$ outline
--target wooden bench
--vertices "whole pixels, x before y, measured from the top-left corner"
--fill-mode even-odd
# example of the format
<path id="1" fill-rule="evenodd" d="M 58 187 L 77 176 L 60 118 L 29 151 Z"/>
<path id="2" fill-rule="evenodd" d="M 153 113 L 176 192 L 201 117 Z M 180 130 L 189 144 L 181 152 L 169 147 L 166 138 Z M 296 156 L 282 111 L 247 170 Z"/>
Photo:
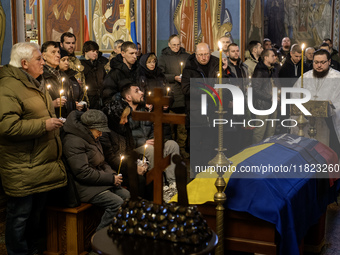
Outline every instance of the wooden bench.
<path id="1" fill-rule="evenodd" d="M 94 233 L 100 221 L 103 211 L 91 204 L 83 203 L 79 206 L 74 208 L 69 208 L 49 206 L 46 208 L 47 214 L 47 250 L 43 253 L 46 255 L 58 255 L 62 254 L 73 255 L 83 255 L 88 254 L 87 250 L 89 250 L 91 246 L 90 241 L 91 241 L 91 237 Z"/>

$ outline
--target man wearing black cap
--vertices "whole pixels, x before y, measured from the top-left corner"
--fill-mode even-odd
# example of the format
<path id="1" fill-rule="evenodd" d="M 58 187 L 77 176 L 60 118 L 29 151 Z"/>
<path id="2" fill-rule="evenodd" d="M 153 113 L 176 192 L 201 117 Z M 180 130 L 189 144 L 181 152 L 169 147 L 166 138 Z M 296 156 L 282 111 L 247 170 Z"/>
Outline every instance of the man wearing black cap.
<path id="1" fill-rule="evenodd" d="M 106 115 L 102 111 L 91 109 L 84 113 L 77 111 L 70 113 L 64 125 L 64 130 L 66 134 L 63 140 L 63 152 L 74 176 L 76 186 L 81 202 L 91 203 L 98 206 L 103 207 L 105 211 L 97 228 L 97 231 L 109 225 L 115 215 L 125 199 L 130 197 L 130 192 L 121 187 L 122 177 L 113 170 L 105 160 L 102 147 L 99 141 L 102 132 L 110 132 Z"/>

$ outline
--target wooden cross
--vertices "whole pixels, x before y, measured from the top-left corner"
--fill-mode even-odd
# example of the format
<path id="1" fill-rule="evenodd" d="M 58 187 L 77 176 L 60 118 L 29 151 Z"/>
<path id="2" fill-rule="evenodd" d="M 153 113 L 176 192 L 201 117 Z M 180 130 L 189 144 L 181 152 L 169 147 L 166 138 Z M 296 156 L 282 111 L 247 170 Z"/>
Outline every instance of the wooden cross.
<path id="1" fill-rule="evenodd" d="M 162 204 L 163 200 L 163 172 L 167 167 L 170 163 L 170 159 L 171 155 L 169 155 L 165 158 L 163 158 L 163 151 L 164 147 L 163 136 L 163 130 L 162 123 L 185 124 L 185 114 L 173 114 L 163 113 L 163 106 L 169 106 L 169 96 L 163 97 L 163 88 L 154 88 L 154 96 L 146 98 L 146 102 L 153 105 L 154 112 L 140 112 L 136 111 L 132 112 L 132 118 L 139 121 L 146 120 L 150 121 L 154 123 L 154 168 L 147 172 L 147 184 L 153 181 L 153 189 L 154 197 L 153 202 L 157 204 Z"/>

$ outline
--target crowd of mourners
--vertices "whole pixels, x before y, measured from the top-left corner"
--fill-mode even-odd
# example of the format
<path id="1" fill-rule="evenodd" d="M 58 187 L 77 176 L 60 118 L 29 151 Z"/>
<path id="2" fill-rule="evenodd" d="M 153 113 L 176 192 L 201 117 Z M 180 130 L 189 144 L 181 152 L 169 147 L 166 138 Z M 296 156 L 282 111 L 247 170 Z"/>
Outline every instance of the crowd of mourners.
<path id="1" fill-rule="evenodd" d="M 279 49 L 267 38 L 262 42 L 251 40 L 245 53 L 246 60 L 242 62 L 239 47 L 228 35 L 219 38 L 222 54 L 222 73 L 219 73 L 219 51 L 212 52 L 213 45 L 197 43 L 195 53 L 189 54 L 182 48 L 179 35 L 170 35 L 167 46 L 158 57 L 152 52 L 141 54 L 141 45 L 128 41 L 116 40 L 110 58 L 104 57 L 95 41 L 84 42 L 81 57 L 76 56 L 76 36 L 68 31 L 60 37 L 60 42 L 50 41 L 44 42 L 41 47 L 33 43 L 18 43 L 13 45 L 9 64 L 2 67 L 0 71 L 0 127 L 1 179 L 3 188 L 8 197 L 7 214 L 6 243 L 8 254 L 35 254 L 37 246 L 36 232 L 41 213 L 50 191 L 65 186 L 67 182 L 67 173 L 72 175 L 80 201 L 102 206 L 105 210 L 97 230 L 104 228 L 109 224 L 124 200 L 129 198 L 129 178 L 127 168 L 131 152 L 135 151 L 139 156 L 137 167 L 139 196 L 152 201 L 152 187 L 146 184 L 146 172 L 154 167 L 154 148 L 153 123 L 148 121 L 138 121 L 131 118 L 132 111 L 153 111 L 153 105 L 146 103 L 146 96 L 152 96 L 155 88 L 162 88 L 165 96 L 170 96 L 170 104 L 163 107 L 164 113 L 187 114 L 186 124 L 180 125 L 163 124 L 164 156 L 179 154 L 185 159 L 189 159 L 192 152 L 203 153 L 204 157 L 197 159 L 198 164 L 204 164 L 213 157 L 214 151 L 206 152 L 206 145 L 214 147 L 205 135 L 210 125 L 205 116 L 189 119 L 190 113 L 201 112 L 201 105 L 190 104 L 191 78 L 215 78 L 219 76 L 236 85 L 245 93 L 250 85 L 253 89 L 253 100 L 255 109 L 266 110 L 272 106 L 272 86 L 282 88 L 283 84 L 275 84 L 273 79 L 278 77 L 291 78 L 293 82 L 283 86 L 293 86 L 295 81 L 300 77 L 302 64 L 305 71 L 318 69 L 312 59 L 318 55 L 326 55 L 332 69 L 340 70 L 338 51 L 332 48 L 332 41 L 327 37 L 319 48 L 307 47 L 305 51 L 305 62 L 301 63 L 302 50 L 300 45 L 291 43 L 288 37 L 283 38 L 282 45 Z M 229 127 L 224 130 L 228 157 L 234 155 L 244 148 L 275 134 L 288 132 L 283 126 L 266 124 L 258 128 L 244 127 Z M 164 199 L 167 203 L 176 192 L 175 165 L 172 161 L 164 173 Z M 223 103 L 227 108 L 227 118 L 232 120 L 233 98 L 226 92 L 223 96 Z M 280 112 L 275 111 L 269 116 L 253 116 L 256 120 L 275 119 L 280 118 Z M 264 82 L 253 78 L 267 78 Z M 190 136 L 198 139 L 189 140 Z"/>

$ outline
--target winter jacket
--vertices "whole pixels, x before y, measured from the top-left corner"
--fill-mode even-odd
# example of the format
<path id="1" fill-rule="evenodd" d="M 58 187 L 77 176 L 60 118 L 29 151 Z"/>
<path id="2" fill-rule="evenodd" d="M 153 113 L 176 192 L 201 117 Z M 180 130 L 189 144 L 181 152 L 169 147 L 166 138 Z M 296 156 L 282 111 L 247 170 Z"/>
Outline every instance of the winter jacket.
<path id="1" fill-rule="evenodd" d="M 60 115 L 60 109 L 59 107 L 55 108 L 55 112 L 57 117 L 62 117 L 66 118 L 70 112 L 76 109 L 75 99 L 74 101 L 73 96 L 72 84 L 68 78 L 67 74 L 59 70 L 55 70 L 60 73 L 60 78 L 57 77 L 54 73 L 50 72 L 50 70 L 45 64 L 44 69 L 43 78 L 44 78 L 46 85 L 50 85 L 48 89 L 48 92 L 53 100 L 60 98 L 60 92 L 63 87 L 64 93 L 61 95 L 66 97 L 67 101 L 65 105 L 61 108 L 61 116 Z M 63 85 L 61 79 L 64 78 L 64 80 Z"/>
<path id="2" fill-rule="evenodd" d="M 72 97 L 74 100 L 74 101 L 78 102 L 82 101 L 84 93 L 83 90 L 79 84 L 76 78 L 75 79 L 75 74 L 76 76 L 78 72 L 72 69 L 69 69 L 64 72 L 68 77 L 71 85 L 69 86 L 72 87 L 71 94 L 72 92 Z"/>
<path id="3" fill-rule="evenodd" d="M 103 150 L 99 141 L 95 140 L 90 130 L 82 124 L 80 118 L 83 113 L 84 112 L 74 111 L 69 114 L 64 126 L 65 135 L 63 139 L 63 152 L 73 174 L 78 193 L 82 202 L 91 202 L 91 199 L 96 195 L 104 191 L 114 187 L 114 176 L 116 173 L 112 169 L 105 161 Z"/>
<path id="4" fill-rule="evenodd" d="M 196 59 L 195 54 L 192 54 L 188 59 L 185 67 L 183 71 L 182 82 L 182 90 L 185 97 L 187 119 L 186 120 L 186 126 L 188 127 L 190 123 L 189 120 L 189 116 L 192 115 L 190 120 L 192 125 L 207 125 L 208 122 L 207 117 L 200 114 L 201 108 L 200 95 L 205 92 L 199 89 L 195 89 L 195 85 L 198 87 L 203 85 L 196 84 L 191 86 L 190 81 L 191 78 L 203 78 L 202 82 L 213 85 L 206 78 L 215 78 L 216 82 L 214 84 L 219 81 L 217 79 L 217 74 L 219 70 L 219 59 L 213 56 L 210 57 L 210 61 L 206 65 L 208 69 L 208 75 L 204 74 L 202 67 Z M 223 72 L 222 76 L 223 78 L 232 76 L 235 77 L 231 72 L 229 67 Z M 224 105 L 228 105 L 229 101 L 231 101 L 230 93 L 226 94 L 225 92 L 224 97 Z M 195 102 L 190 103 L 190 97 L 197 99 Z M 208 99 L 208 105 L 212 105 L 215 104 Z M 196 93 L 191 95 L 190 93 Z M 228 94 L 228 100 L 226 97 Z M 213 112 L 216 110 L 214 108 Z"/>
<path id="5" fill-rule="evenodd" d="M 290 54 L 289 54 L 286 59 L 285 63 L 282 66 L 279 72 L 279 77 L 282 78 L 291 78 L 283 80 L 282 85 L 283 86 L 288 87 L 292 87 L 295 83 L 297 79 L 301 76 L 301 61 L 300 61 L 296 64 L 295 64 L 292 62 Z M 308 71 L 308 66 L 304 63 L 303 69 L 304 67 L 304 72 Z"/>
<path id="6" fill-rule="evenodd" d="M 163 92 L 166 93 L 166 89 L 167 81 L 162 71 L 157 65 L 157 62 L 154 70 L 149 70 L 146 65 L 146 62 L 149 56 L 155 53 L 147 53 L 142 56 L 139 63 L 137 75 L 137 84 L 145 94 L 149 91 L 153 92 L 154 88 L 161 88 L 165 91 Z"/>
<path id="7" fill-rule="evenodd" d="M 114 58 L 110 61 L 111 71 L 109 72 L 104 80 L 103 84 L 102 95 L 102 99 L 104 104 L 110 101 L 115 94 L 121 91 L 123 82 L 125 84 L 127 80 L 133 83 L 136 83 L 137 73 L 137 62 L 133 65 L 131 69 L 129 69 L 127 65 L 123 62 L 123 58 L 121 54 L 119 54 Z"/>
<path id="8" fill-rule="evenodd" d="M 254 72 L 255 68 L 259 61 L 255 59 L 253 55 L 251 53 L 249 58 L 247 58 L 247 59 L 244 63 L 248 68 L 248 72 L 250 76 L 252 76 Z"/>
<path id="9" fill-rule="evenodd" d="M 51 98 L 45 89 L 39 90 L 34 83 L 36 80 L 29 76 L 19 69 L 10 65 L 6 65 L 0 71 L 0 147 L 1 159 L 0 170 L 2 183 L 5 193 L 10 196 L 21 197 L 36 193 L 45 192 L 66 185 L 67 179 L 65 169 L 61 159 L 61 151 L 62 147 L 59 135 L 59 130 L 46 132 L 46 120 L 55 116 Z"/>
<path id="10" fill-rule="evenodd" d="M 242 91 L 245 92 L 246 88 L 247 87 L 249 83 L 249 79 L 248 66 L 245 64 L 239 59 L 238 58 L 237 65 L 240 69 L 242 74 L 241 75 L 243 76 L 239 77 L 237 75 L 236 66 L 231 62 L 229 58 L 228 59 L 228 67 L 229 67 L 231 72 L 238 78 L 236 82 L 235 81 L 235 85 L 237 84 Z"/>
<path id="11" fill-rule="evenodd" d="M 179 76 L 181 73 L 181 62 L 183 62 L 182 71 L 184 68 L 187 60 L 190 55 L 186 52 L 184 48 L 181 47 L 179 51 L 176 53 L 171 50 L 170 47 L 167 47 L 162 50 L 161 56 L 159 58 L 159 66 L 162 70 L 169 84 L 174 95 L 174 102 L 171 108 L 175 109 L 176 108 L 180 108 L 185 106 L 185 102 L 184 97 L 181 86 L 180 82 L 175 81 L 175 76 Z"/>
<path id="12" fill-rule="evenodd" d="M 260 110 L 265 110 L 269 109 L 272 105 L 272 90 L 273 86 L 280 87 L 278 80 L 276 76 L 275 68 L 273 67 L 269 69 L 261 60 L 257 65 L 254 71 L 252 82 L 253 94 L 253 102 L 255 109 Z"/>

